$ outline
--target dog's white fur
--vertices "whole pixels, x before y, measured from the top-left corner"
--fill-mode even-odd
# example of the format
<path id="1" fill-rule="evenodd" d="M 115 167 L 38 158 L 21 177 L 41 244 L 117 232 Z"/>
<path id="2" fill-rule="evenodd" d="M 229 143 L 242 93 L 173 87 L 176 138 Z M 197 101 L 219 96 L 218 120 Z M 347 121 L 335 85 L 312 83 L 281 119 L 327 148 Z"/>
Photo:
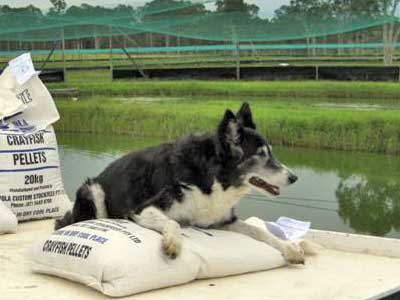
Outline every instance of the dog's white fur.
<path id="1" fill-rule="evenodd" d="M 190 222 L 188 225 L 207 227 L 217 221 L 228 220 L 231 210 L 243 196 L 249 192 L 251 188 L 248 185 L 240 188 L 230 188 L 223 190 L 222 186 L 218 183 L 214 183 L 212 193 L 208 195 L 201 192 L 197 187 L 191 186 L 186 193 L 182 202 L 175 201 L 172 207 L 168 211 L 164 212 L 154 207 L 145 208 L 140 215 L 131 215 L 130 217 L 141 226 L 157 231 L 163 235 L 162 246 L 164 253 L 174 258 L 180 254 L 182 246 L 181 226 L 176 222 Z M 304 252 L 301 246 L 294 243 L 281 240 L 267 231 L 246 223 L 238 219 L 236 222 L 222 227 L 220 229 L 236 232 L 244 234 L 269 245 L 280 251 L 288 263 L 304 263 Z"/>
<path id="2" fill-rule="evenodd" d="M 95 204 L 96 210 L 96 217 L 97 219 L 106 218 L 108 217 L 107 209 L 105 205 L 105 194 L 103 189 L 100 184 L 96 183 L 90 185 L 88 185 L 93 197 L 93 203 Z"/>
<path id="3" fill-rule="evenodd" d="M 251 237 L 257 240 L 265 243 L 273 247 L 281 252 L 287 262 L 296 264 L 299 263 L 304 263 L 304 252 L 301 246 L 291 242 L 282 241 L 268 231 L 267 231 L 246 223 L 240 220 L 228 225 L 225 225 L 223 229 L 231 231 L 240 233 Z"/>
<path id="4" fill-rule="evenodd" d="M 239 188 L 231 187 L 227 188 L 225 191 L 219 182 L 215 181 L 212 187 L 212 192 L 209 194 L 204 194 L 197 186 L 189 186 L 189 189 L 184 191 L 184 198 L 182 202 L 175 201 L 171 208 L 167 211 L 165 213 L 168 217 L 177 221 L 180 223 L 187 222 L 191 225 L 202 227 L 208 227 L 218 222 L 228 221 L 231 215 L 231 210 L 243 196 L 249 193 L 251 187 L 245 186 Z"/>
<path id="5" fill-rule="evenodd" d="M 162 244 L 162 248 L 165 254 L 171 257 L 175 257 L 180 254 L 182 247 L 182 238 L 180 225 L 175 221 L 169 218 L 160 210 L 154 207 L 149 207 L 144 209 L 140 215 L 131 215 L 130 217 L 141 226 L 157 231 L 163 235 Z M 246 223 L 240 220 L 220 228 L 226 230 L 244 234 L 269 245 L 280 251 L 288 263 L 304 263 L 304 252 L 301 246 L 291 242 L 282 241 L 267 231 Z"/>
<path id="6" fill-rule="evenodd" d="M 163 252 L 167 255 L 171 257 L 175 257 L 179 255 L 181 251 L 182 246 L 182 242 L 181 227 L 176 221 L 169 218 L 161 211 L 153 206 L 145 208 L 140 215 L 132 214 L 129 217 L 141 226 L 147 228 L 154 230 L 162 234 L 163 237 L 162 242 L 162 246 Z"/>

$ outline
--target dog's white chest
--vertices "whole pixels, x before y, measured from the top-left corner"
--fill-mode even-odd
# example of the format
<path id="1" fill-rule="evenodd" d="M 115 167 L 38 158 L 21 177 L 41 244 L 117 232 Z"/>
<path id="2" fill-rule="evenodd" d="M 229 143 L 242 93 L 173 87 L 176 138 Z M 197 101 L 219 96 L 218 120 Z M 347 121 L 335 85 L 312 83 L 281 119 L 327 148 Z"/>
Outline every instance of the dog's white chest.
<path id="1" fill-rule="evenodd" d="M 184 198 L 182 202 L 175 202 L 166 213 L 171 218 L 179 222 L 186 222 L 192 225 L 207 227 L 213 224 L 225 221 L 230 218 L 232 209 L 235 205 L 244 195 L 248 193 L 248 187 L 234 188 L 232 187 L 225 190 L 224 191 L 220 183 L 215 182 L 212 187 L 212 191 L 209 195 L 202 193 L 202 191 L 195 186 L 191 186 L 190 189 L 184 192 Z"/>

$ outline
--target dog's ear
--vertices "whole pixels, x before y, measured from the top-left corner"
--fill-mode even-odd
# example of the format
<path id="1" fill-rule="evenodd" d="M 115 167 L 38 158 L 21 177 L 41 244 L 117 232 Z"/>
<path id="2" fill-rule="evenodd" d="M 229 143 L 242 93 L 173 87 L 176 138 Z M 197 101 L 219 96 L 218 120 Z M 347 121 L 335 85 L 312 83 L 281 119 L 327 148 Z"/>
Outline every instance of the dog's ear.
<path id="1" fill-rule="evenodd" d="M 256 126 L 254 122 L 253 123 L 252 113 L 250 107 L 250 105 L 246 102 L 244 102 L 236 115 L 236 116 L 238 120 L 242 125 L 244 127 L 246 127 L 251 128 L 255 130 L 256 128 Z"/>
<path id="2" fill-rule="evenodd" d="M 226 110 L 223 118 L 218 127 L 217 133 L 219 141 L 222 147 L 224 154 L 239 160 L 243 155 L 243 151 L 240 145 L 243 141 L 243 127 L 237 119 L 231 110 Z"/>

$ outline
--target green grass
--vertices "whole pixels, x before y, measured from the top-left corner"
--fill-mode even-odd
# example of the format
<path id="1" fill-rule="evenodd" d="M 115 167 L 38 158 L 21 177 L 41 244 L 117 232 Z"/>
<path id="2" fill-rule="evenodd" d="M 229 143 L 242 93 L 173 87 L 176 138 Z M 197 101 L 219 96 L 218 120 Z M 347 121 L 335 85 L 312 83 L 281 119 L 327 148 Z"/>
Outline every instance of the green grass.
<path id="1" fill-rule="evenodd" d="M 214 129 L 226 107 L 237 108 L 242 100 L 253 102 L 259 129 L 277 145 L 299 146 L 322 149 L 356 150 L 385 153 L 400 153 L 400 83 L 368 82 L 295 81 L 286 82 L 240 81 L 168 81 L 124 80 L 112 82 L 108 71 L 67 72 L 67 82 L 59 84 L 50 84 L 49 88 L 72 87 L 79 89 L 80 96 L 77 102 L 57 101 L 62 118 L 57 124 L 57 129 L 61 132 L 82 132 L 102 134 L 127 135 L 137 138 L 171 139 L 193 131 L 204 131 Z M 361 111 L 354 109 L 332 109 L 314 106 L 321 102 L 353 104 L 359 103 L 378 104 L 387 108 L 394 107 L 398 110 Z M 164 101 L 136 102 L 131 99 L 139 96 L 159 98 Z M 118 98 L 125 98 L 126 101 L 111 101 Z M 168 97 L 184 99 L 165 99 Z"/>
<path id="2" fill-rule="evenodd" d="M 240 57 L 243 65 L 250 62 L 259 66 L 275 66 L 281 62 L 287 62 L 294 66 L 323 65 L 370 66 L 383 66 L 383 61 L 382 54 L 376 51 L 343 55 L 338 55 L 334 52 L 330 52 L 325 54 L 320 50 L 316 56 L 308 56 L 303 52 L 295 52 L 291 55 L 268 51 L 260 51 L 254 52 L 248 51 L 241 53 Z M 231 51 L 219 51 L 215 52 L 185 53 L 187 52 L 178 53 L 174 52 L 161 54 L 131 54 L 135 61 L 144 68 L 177 67 L 218 66 L 234 65 L 236 61 L 235 53 Z M 93 67 L 97 66 L 109 67 L 109 53 L 91 54 L 66 54 L 66 68 L 77 67 Z M 113 52 L 113 65 L 129 67 L 131 63 L 125 54 Z M 59 68 L 63 67 L 62 56 L 58 53 L 53 55 L 46 65 L 49 68 Z M 48 55 L 34 55 L 33 58 L 37 66 L 40 66 Z M 5 64 L 14 57 L 4 56 L 0 59 L 0 64 Z"/>
<path id="3" fill-rule="evenodd" d="M 48 84 L 49 88 L 77 88 L 81 96 L 90 96 L 103 95 L 112 96 L 192 96 L 222 96 L 227 97 L 231 96 L 247 98 L 252 97 L 278 97 L 301 98 L 322 98 L 345 99 L 359 99 L 372 100 L 379 103 L 381 99 L 392 100 L 400 100 L 400 83 L 378 82 L 348 82 L 326 81 L 222 81 L 176 80 L 177 81 L 163 80 L 123 80 L 111 81 L 111 77 L 109 71 L 100 70 L 98 71 L 85 71 L 73 72 L 71 71 L 67 73 L 67 81 L 64 83 Z"/>
<path id="4" fill-rule="evenodd" d="M 354 150 L 396 154 L 400 153 L 400 111 L 363 111 L 326 109 L 309 105 L 307 102 L 251 100 L 259 131 L 270 139 L 274 145 L 296 146 L 323 149 Z M 58 132 L 126 135 L 136 138 L 172 139 L 191 132 L 214 130 L 227 107 L 238 110 L 241 100 L 218 100 L 214 99 L 194 101 L 168 101 L 147 103 L 127 101 L 111 101 L 103 97 L 95 97 L 76 102 L 68 101 L 56 101 L 61 115 L 61 120 L 55 125 Z"/>

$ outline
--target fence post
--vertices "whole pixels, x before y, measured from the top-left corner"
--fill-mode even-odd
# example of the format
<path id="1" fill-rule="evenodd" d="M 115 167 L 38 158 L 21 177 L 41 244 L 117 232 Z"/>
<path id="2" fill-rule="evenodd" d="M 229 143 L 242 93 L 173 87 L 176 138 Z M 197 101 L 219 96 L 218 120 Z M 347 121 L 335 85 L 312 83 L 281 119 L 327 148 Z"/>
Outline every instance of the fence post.
<path id="1" fill-rule="evenodd" d="M 113 52 L 112 35 L 112 27 L 113 26 L 109 25 L 109 57 L 109 64 L 110 68 L 111 80 L 113 80 Z"/>
<path id="2" fill-rule="evenodd" d="M 400 83 L 400 66 L 398 69 L 398 80 Z"/>
<path id="3" fill-rule="evenodd" d="M 240 80 L 241 76 L 240 71 L 240 47 L 239 42 L 236 42 L 236 80 Z"/>
<path id="4" fill-rule="evenodd" d="M 62 41 L 61 42 L 62 50 L 62 54 L 63 68 L 64 76 L 66 76 L 66 67 L 65 50 L 65 36 L 64 27 L 62 27 L 61 34 Z"/>

